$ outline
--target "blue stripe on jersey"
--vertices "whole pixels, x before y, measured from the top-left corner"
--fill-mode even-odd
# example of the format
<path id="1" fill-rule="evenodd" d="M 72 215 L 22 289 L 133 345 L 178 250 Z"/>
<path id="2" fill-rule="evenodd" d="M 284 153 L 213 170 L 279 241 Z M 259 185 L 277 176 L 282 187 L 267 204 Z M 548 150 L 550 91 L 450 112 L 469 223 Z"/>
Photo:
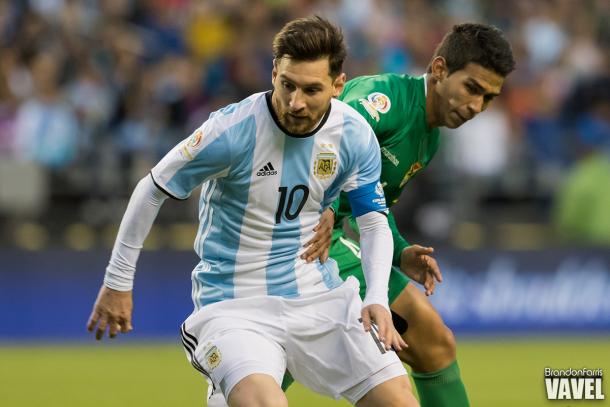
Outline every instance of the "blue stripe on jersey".
<path id="1" fill-rule="evenodd" d="M 337 263 L 334 259 L 330 258 L 323 264 L 318 262 L 317 267 L 322 275 L 323 280 L 325 284 L 328 289 L 333 289 L 341 285 L 343 282 L 339 275 L 339 271 Z"/>
<path id="2" fill-rule="evenodd" d="M 386 206 L 385 199 L 382 188 L 378 181 L 376 181 L 369 184 L 361 186 L 354 190 L 347 192 L 347 194 L 353 216 L 357 217 L 373 211 L 386 211 Z"/>
<path id="3" fill-rule="evenodd" d="M 285 213 L 295 214 L 304 196 L 303 189 L 297 187 L 302 184 L 309 189 L 310 162 L 314 144 L 315 136 L 304 138 L 286 137 L 285 142 L 280 187 L 286 187 L 285 198 L 280 223 L 276 224 L 272 236 L 271 257 L 266 269 L 267 289 L 268 295 L 276 295 L 286 297 L 295 297 L 299 295 L 295 272 L 295 263 L 300 246 L 301 228 L 299 216 L 291 220 L 286 218 Z M 280 198 L 279 190 L 276 199 L 279 206 Z M 293 195 L 292 202 L 288 199 Z M 288 203 L 292 204 L 289 208 Z"/>
<path id="4" fill-rule="evenodd" d="M 211 205 L 208 203 L 216 187 L 217 182 L 216 180 L 212 180 L 202 184 L 199 202 L 199 222 L 200 222 L 197 235 L 194 244 L 194 249 L 196 253 L 200 253 L 201 240 L 204 240 L 211 225 Z"/>
<path id="5" fill-rule="evenodd" d="M 169 190 L 179 197 L 185 197 L 189 195 L 191 191 L 203 182 L 207 178 L 217 174 L 227 167 L 230 163 L 228 158 L 232 156 L 228 138 L 229 131 L 225 131 L 197 154 L 195 158 L 188 162 L 180 169 L 175 174 L 166 184 Z"/>
<path id="6" fill-rule="evenodd" d="M 203 284 L 197 301 L 202 306 L 225 299 L 234 298 L 234 286 L 233 279 L 235 271 L 235 261 L 240 242 L 240 233 L 248 199 L 252 169 L 252 161 L 256 140 L 256 122 L 253 115 L 228 129 L 221 137 L 225 138 L 232 151 L 241 151 L 240 157 L 234 157 L 229 183 L 220 178 L 215 181 L 216 185 L 208 201 L 201 204 L 211 206 L 208 215 L 211 219 L 202 219 L 201 224 L 205 223 L 205 227 L 200 229 L 202 236 L 198 253 L 204 262 L 210 265 L 209 269 L 203 269 L 198 274 L 198 280 Z M 203 235 L 207 229 L 207 236 Z"/>
<path id="7" fill-rule="evenodd" d="M 363 131 L 364 126 L 348 115 L 344 115 L 344 119 L 343 130 L 340 143 L 339 154 L 339 163 L 337 171 L 337 176 L 333 182 L 324 193 L 322 204 L 322 208 L 326 208 L 332 204 L 338 197 L 341 189 L 352 172 L 353 161 L 349 158 L 354 156 L 353 151 L 354 147 L 354 141 L 362 138 L 354 133 Z"/>

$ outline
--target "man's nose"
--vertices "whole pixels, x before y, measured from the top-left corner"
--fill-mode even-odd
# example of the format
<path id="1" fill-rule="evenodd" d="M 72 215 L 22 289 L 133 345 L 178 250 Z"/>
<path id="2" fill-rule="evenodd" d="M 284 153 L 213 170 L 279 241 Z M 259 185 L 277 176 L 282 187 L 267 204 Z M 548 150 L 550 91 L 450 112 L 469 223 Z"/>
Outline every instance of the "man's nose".
<path id="1" fill-rule="evenodd" d="M 481 95 L 474 98 L 473 99 L 468 105 L 468 107 L 473 116 L 483 111 L 484 109 L 484 99 L 483 95 Z"/>
<path id="2" fill-rule="evenodd" d="M 303 95 L 301 91 L 301 90 L 298 89 L 293 92 L 292 92 L 289 103 L 289 106 L 292 111 L 298 111 L 302 110 L 305 106 Z"/>

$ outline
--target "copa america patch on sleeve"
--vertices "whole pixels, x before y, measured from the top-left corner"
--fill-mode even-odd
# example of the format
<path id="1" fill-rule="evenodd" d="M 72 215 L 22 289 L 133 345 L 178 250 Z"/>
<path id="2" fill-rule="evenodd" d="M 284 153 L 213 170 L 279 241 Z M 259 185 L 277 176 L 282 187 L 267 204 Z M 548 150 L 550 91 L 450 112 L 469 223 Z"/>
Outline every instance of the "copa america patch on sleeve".
<path id="1" fill-rule="evenodd" d="M 379 92 L 373 92 L 366 97 L 374 109 L 383 114 L 387 113 L 391 108 L 391 101 L 389 97 L 383 93 Z"/>
<path id="2" fill-rule="evenodd" d="M 547 367 L 544 370 L 546 391 L 548 400 L 604 400 L 605 396 L 602 391 L 603 369 L 590 369 L 586 368 L 576 369 L 555 369 Z"/>
<path id="3" fill-rule="evenodd" d="M 200 129 L 198 129 L 188 138 L 183 142 L 181 147 L 180 152 L 183 157 L 188 160 L 192 160 L 195 154 L 195 150 L 200 146 L 203 136 L 203 131 Z"/>

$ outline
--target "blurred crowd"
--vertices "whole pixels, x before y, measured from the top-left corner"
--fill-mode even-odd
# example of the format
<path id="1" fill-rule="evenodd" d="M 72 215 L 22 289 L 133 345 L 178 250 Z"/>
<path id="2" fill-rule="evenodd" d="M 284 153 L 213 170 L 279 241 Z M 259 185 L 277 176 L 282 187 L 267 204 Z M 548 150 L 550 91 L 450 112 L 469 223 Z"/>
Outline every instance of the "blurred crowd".
<path id="1" fill-rule="evenodd" d="M 423 74 L 436 45 L 455 22 L 478 21 L 496 25 L 510 37 L 518 65 L 507 81 L 503 92 L 487 112 L 457 130 L 443 132 L 441 152 L 428 169 L 413 180 L 397 209 L 407 233 L 438 241 L 475 239 L 494 224 L 539 225 L 554 237 L 610 245 L 610 0 L 294 0 L 36 0 L 22 1 L 0 0 L 0 224 L 2 242 L 11 242 L 10 230 L 21 222 L 36 222 L 52 231 L 72 222 L 96 228 L 119 222 L 133 185 L 174 145 L 202 123 L 213 110 L 271 86 L 271 44 L 274 34 L 290 19 L 317 13 L 343 26 L 350 53 L 345 68 L 349 77 L 384 72 Z M 162 212 L 160 222 L 194 222 L 196 199 Z M 526 227 L 520 234 L 532 238 Z"/>

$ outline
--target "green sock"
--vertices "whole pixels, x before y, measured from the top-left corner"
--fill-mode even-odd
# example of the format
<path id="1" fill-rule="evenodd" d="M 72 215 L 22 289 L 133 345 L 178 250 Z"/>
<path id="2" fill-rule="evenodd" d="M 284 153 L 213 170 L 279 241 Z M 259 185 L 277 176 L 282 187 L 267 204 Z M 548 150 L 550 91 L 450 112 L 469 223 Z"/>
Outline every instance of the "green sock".
<path id="1" fill-rule="evenodd" d="M 422 373 L 412 372 L 412 376 L 417 389 L 420 401 L 421 407 L 468 407 L 469 403 L 465 388 L 460 375 L 460 371 L 456 360 L 447 367 L 438 371 L 429 373 Z"/>

